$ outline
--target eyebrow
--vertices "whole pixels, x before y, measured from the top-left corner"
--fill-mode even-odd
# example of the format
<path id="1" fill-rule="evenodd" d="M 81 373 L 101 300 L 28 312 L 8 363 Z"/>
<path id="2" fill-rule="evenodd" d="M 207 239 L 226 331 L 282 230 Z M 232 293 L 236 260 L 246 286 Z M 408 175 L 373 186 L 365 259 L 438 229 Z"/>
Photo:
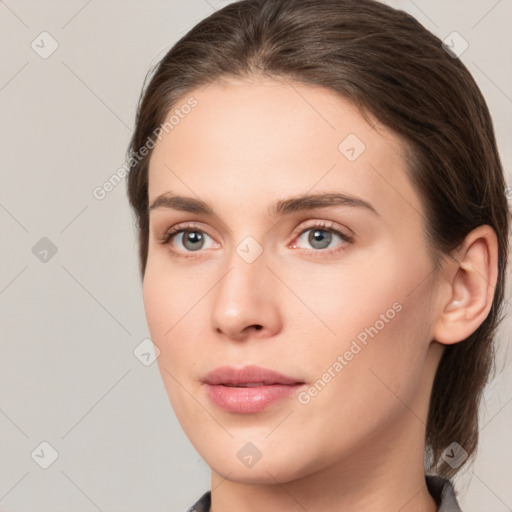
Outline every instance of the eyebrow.
<path id="1" fill-rule="evenodd" d="M 321 194 L 309 194 L 301 195 L 277 201 L 272 204 L 269 210 L 270 215 L 275 216 L 283 216 L 295 212 L 335 206 L 346 206 L 363 208 L 378 216 L 380 215 L 373 206 L 368 202 L 360 198 L 350 195 L 339 193 L 325 193 Z M 195 198 L 176 195 L 168 192 L 159 196 L 153 201 L 149 207 L 149 211 L 161 208 L 171 209 L 179 211 L 208 215 L 214 215 L 214 211 L 208 204 L 201 200 Z"/>

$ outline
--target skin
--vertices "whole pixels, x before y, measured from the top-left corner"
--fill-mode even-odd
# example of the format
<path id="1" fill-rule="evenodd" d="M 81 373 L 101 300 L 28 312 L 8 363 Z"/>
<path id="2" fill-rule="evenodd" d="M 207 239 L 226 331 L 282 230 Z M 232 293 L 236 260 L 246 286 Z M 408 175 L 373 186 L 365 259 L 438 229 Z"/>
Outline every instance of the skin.
<path id="1" fill-rule="evenodd" d="M 424 481 L 424 438 L 431 386 L 445 345 L 461 341 L 478 327 L 490 309 L 497 272 L 497 243 L 493 230 L 485 225 L 470 233 L 453 258 L 446 258 L 436 274 L 425 236 L 425 210 L 408 177 L 402 140 L 379 124 L 368 124 L 351 104 L 324 88 L 257 77 L 219 81 L 185 95 L 178 105 L 193 96 L 199 104 L 156 144 L 149 166 L 149 204 L 163 194 L 185 195 L 208 203 L 214 216 L 162 207 L 151 209 L 148 257 L 143 289 L 145 309 L 152 340 L 161 351 L 158 362 L 165 387 L 181 427 L 212 470 L 212 512 L 276 510 L 287 511 L 433 511 L 437 509 Z M 275 402 L 261 413 L 243 415 L 223 411 L 208 399 L 202 379 L 209 371 L 226 364 L 238 367 L 254 363 L 306 382 L 305 390 L 319 379 L 365 328 L 372 326 L 397 302 L 401 308 L 307 405 L 294 397 Z M 337 192 L 361 198 L 376 210 L 348 205 L 324 207 L 277 216 L 269 214 L 272 202 L 299 195 Z M 205 236 L 204 246 L 194 251 L 179 234 L 166 245 L 159 242 L 173 225 L 190 223 Z M 326 250 L 307 241 L 317 221 L 351 235 L 352 242 L 333 234 Z M 352 162 L 337 147 L 351 133 L 365 144 L 365 150 Z M 237 253 L 237 246 L 250 235 L 264 251 L 250 264 Z M 249 441 L 261 451 L 261 460 L 246 468 L 236 454 Z"/>

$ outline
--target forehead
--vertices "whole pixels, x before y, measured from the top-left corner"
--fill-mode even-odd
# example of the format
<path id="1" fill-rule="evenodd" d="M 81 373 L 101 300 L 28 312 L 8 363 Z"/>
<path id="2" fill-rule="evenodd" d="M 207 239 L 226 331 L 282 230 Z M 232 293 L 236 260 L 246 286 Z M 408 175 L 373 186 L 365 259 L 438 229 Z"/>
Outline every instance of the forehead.
<path id="1" fill-rule="evenodd" d="M 251 201 L 263 210 L 268 202 L 296 194 L 336 191 L 359 195 L 390 215 L 403 215 L 405 209 L 420 212 L 421 203 L 408 177 L 403 141 L 374 119 L 370 125 L 351 103 L 331 90 L 284 80 L 241 80 L 229 79 L 199 88 L 182 97 L 173 107 L 166 120 L 173 116 L 172 129 L 162 135 L 151 156 L 148 193 L 150 201 L 159 195 L 170 191 L 182 195 L 194 195 L 215 203 L 248 209 Z M 182 108 L 188 104 L 196 104 L 193 108 Z"/>

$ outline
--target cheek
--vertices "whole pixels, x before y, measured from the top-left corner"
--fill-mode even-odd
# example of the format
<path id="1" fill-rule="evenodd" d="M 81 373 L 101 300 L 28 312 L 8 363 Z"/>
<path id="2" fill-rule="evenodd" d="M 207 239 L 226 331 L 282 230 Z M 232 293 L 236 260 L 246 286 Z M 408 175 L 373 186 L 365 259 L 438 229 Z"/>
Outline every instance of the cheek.
<path id="1" fill-rule="evenodd" d="M 157 361 L 162 370 L 164 369 L 181 381 L 199 376 L 196 367 L 200 366 L 201 359 L 197 354 L 204 354 L 204 350 L 208 348 L 208 332 L 210 313 L 206 294 L 215 281 L 201 273 L 181 271 L 171 265 L 167 259 L 161 266 L 149 261 L 143 285 L 143 299 L 146 318 L 152 341 L 161 350 Z M 171 379 L 170 385 L 177 385 Z M 167 383 L 167 376 L 162 373 Z"/>
<path id="2" fill-rule="evenodd" d="M 157 361 L 162 380 L 171 404 L 182 427 L 187 433 L 196 422 L 204 421 L 204 413 L 195 401 L 184 389 L 190 390 L 193 395 L 196 391 L 195 386 L 190 384 L 190 379 L 198 373 L 198 368 L 203 358 L 197 356 L 200 352 L 194 340 L 201 339 L 199 332 L 195 332 L 198 322 L 191 321 L 201 307 L 199 290 L 195 293 L 182 293 L 183 279 L 177 274 L 171 277 L 162 272 L 155 272 L 153 268 L 148 268 L 144 279 L 143 294 L 146 318 L 152 341 L 161 350 Z M 203 310 L 198 313 L 204 316 L 207 313 Z"/>
<path id="3" fill-rule="evenodd" d="M 344 343 L 377 323 L 380 331 L 383 320 L 379 317 L 389 311 L 384 320 L 394 319 L 398 306 L 392 307 L 397 302 L 402 301 L 405 294 L 403 284 L 408 278 L 397 271 L 398 263 L 392 260 L 386 261 L 383 254 L 376 254 L 370 259 L 356 254 L 339 263 L 324 265 L 300 262 L 281 269 L 278 275 L 289 288 L 279 290 L 285 323 L 290 330 L 297 330 L 297 320 L 303 324 L 301 331 L 305 329 L 311 334 L 302 337 L 301 344 L 311 343 L 310 349 L 316 352 L 323 347 L 332 347 L 338 350 L 343 349 Z M 278 282 L 276 286 L 281 287 Z"/>
<path id="4" fill-rule="evenodd" d="M 187 323 L 187 312 L 193 306 L 187 304 L 191 294 L 178 293 L 182 285 L 177 275 L 173 280 L 169 278 L 165 272 L 161 272 L 148 264 L 143 286 L 143 299 L 146 318 L 152 341 L 161 350 L 157 361 L 167 389 L 174 387 L 171 375 L 177 377 L 177 372 L 191 364 L 187 359 L 187 349 L 190 345 L 189 340 L 183 340 L 180 335 L 180 331 Z"/>
<path id="5" fill-rule="evenodd" d="M 309 370 L 308 374 L 312 381 L 321 380 L 319 384 L 323 398 L 314 400 L 328 411 L 329 405 L 341 401 L 340 410 L 354 407 L 350 413 L 366 414 L 357 402 L 360 398 L 377 409 L 392 406 L 393 392 L 405 400 L 410 399 L 419 384 L 431 336 L 429 317 L 431 296 L 424 276 L 428 274 L 428 261 L 416 260 L 415 266 L 400 257 L 386 258 L 382 255 L 369 265 L 362 261 L 355 265 L 322 270 L 315 275 L 289 270 L 283 281 L 294 284 L 294 293 L 303 300 L 295 302 L 295 311 L 288 310 L 288 318 L 304 318 L 303 323 L 292 327 L 301 333 L 301 352 Z M 323 382 L 330 382 L 325 386 L 331 390 L 323 392 Z M 299 280 L 300 275 L 309 277 Z"/>
<path id="6" fill-rule="evenodd" d="M 342 355 L 342 368 L 335 383 L 321 408 L 329 411 L 329 402 L 338 404 L 344 418 L 358 417 L 368 429 L 377 428 L 403 409 L 404 405 L 413 403 L 424 378 L 423 372 L 430 340 L 429 324 L 426 319 L 428 294 L 418 290 L 414 295 L 398 294 L 382 295 L 380 299 L 353 306 L 341 316 L 337 326 L 341 330 L 346 327 L 348 333 L 339 337 L 334 345 L 330 346 L 330 353 L 323 361 L 323 366 L 328 367 Z M 331 420 L 336 423 L 342 419 L 334 413 Z M 357 317 L 357 322 L 351 322 L 351 318 Z"/>
<path id="7" fill-rule="evenodd" d="M 302 355 L 304 364 L 308 365 L 311 385 L 295 403 L 294 412 L 294 422 L 314 437 L 304 450 L 311 450 L 311 459 L 320 465 L 330 461 L 334 462 L 341 452 L 346 454 L 363 450 L 368 440 L 384 431 L 391 432 L 399 417 L 416 423 L 425 414 L 417 407 L 416 398 L 422 385 L 424 363 L 428 346 L 428 329 L 422 318 L 424 297 L 417 296 L 401 297 L 392 294 L 361 304 L 344 303 L 345 311 L 330 319 L 338 334 L 311 345 Z M 291 438 L 292 442 L 305 443 L 299 439 Z"/>
<path id="8" fill-rule="evenodd" d="M 143 299 L 146 317 L 150 331 L 156 341 L 161 340 L 166 346 L 174 337 L 175 333 L 181 325 L 187 322 L 195 307 L 199 303 L 207 285 L 203 277 L 197 273 L 180 271 L 178 266 L 174 263 L 164 254 L 149 255 L 143 286 Z"/>

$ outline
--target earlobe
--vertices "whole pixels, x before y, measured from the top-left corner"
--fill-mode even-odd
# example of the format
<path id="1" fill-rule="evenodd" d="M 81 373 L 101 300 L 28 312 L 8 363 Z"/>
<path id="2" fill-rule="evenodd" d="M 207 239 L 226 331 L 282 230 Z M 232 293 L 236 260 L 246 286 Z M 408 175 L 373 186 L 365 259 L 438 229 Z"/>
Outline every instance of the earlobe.
<path id="1" fill-rule="evenodd" d="M 454 344 L 467 338 L 478 328 L 488 315 L 492 305 L 498 274 L 498 245 L 496 233 L 489 225 L 482 225 L 470 232 L 454 254 L 443 274 L 445 295 L 440 300 L 438 317 L 435 321 L 433 336 L 436 341 L 443 344 Z"/>

